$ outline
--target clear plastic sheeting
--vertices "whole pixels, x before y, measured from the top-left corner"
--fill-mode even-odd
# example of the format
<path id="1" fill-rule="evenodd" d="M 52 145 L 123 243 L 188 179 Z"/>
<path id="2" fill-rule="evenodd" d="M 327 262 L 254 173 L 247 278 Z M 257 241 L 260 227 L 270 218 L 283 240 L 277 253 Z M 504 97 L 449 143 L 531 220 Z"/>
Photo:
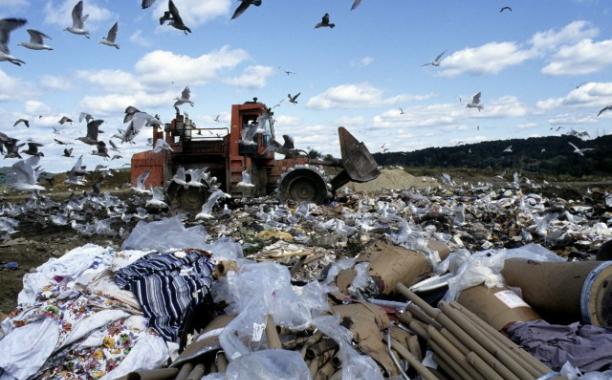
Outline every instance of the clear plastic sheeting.
<path id="1" fill-rule="evenodd" d="M 235 242 L 232 238 L 224 237 L 217 240 L 213 243 L 206 246 L 206 250 L 212 253 L 213 260 L 235 260 L 242 259 L 244 256 L 241 244 Z"/>
<path id="2" fill-rule="evenodd" d="M 482 284 L 489 288 L 498 287 L 503 287 L 504 283 L 503 277 L 501 274 L 505 259 L 505 255 L 503 251 L 495 252 L 479 252 L 472 255 L 460 266 L 456 275 L 448 280 L 448 291 L 445 296 L 445 300 L 455 300 L 463 290 L 469 288 Z"/>
<path id="3" fill-rule="evenodd" d="M 383 376 L 377 364 L 371 357 L 359 354 L 351 345 L 352 339 L 352 333 L 340 324 L 339 318 L 334 316 L 327 316 L 316 318 L 313 323 L 321 332 L 331 338 L 338 344 L 341 361 L 342 380 L 383 380 Z"/>
<path id="4" fill-rule="evenodd" d="M 344 270 L 351 268 L 356 264 L 356 258 L 346 258 L 338 260 L 331 265 L 328 270 L 326 278 L 324 282 L 327 285 L 332 284 L 335 280 L 339 273 Z"/>
<path id="5" fill-rule="evenodd" d="M 178 216 L 148 223 L 144 221 L 139 222 L 122 245 L 122 250 L 152 250 L 165 251 L 173 249 L 193 248 L 206 249 L 207 247 L 205 240 L 208 236 L 203 226 L 197 226 L 186 228 L 185 227 Z"/>
<path id="6" fill-rule="evenodd" d="M 230 311 L 239 315 L 228 324 L 219 338 L 221 344 L 229 359 L 233 360 L 252 351 L 256 351 L 266 348 L 264 333 L 267 315 L 271 315 L 277 325 L 295 330 L 302 330 L 310 325 L 312 318 L 328 308 L 324 287 L 315 285 L 308 285 L 301 290 L 301 294 L 296 293 L 291 285 L 291 276 L 287 267 L 272 263 L 254 263 L 244 262 L 236 272 L 229 272 L 227 276 L 227 288 Z"/>
<path id="7" fill-rule="evenodd" d="M 562 262 L 567 260 L 559 256 L 554 252 L 538 244 L 529 244 L 518 248 L 510 249 L 505 250 L 506 260 L 516 258 L 526 259 L 543 262 Z"/>
<path id="8" fill-rule="evenodd" d="M 370 262 L 362 262 L 354 265 L 354 270 L 356 271 L 356 275 L 352 281 L 351 285 L 349 287 L 349 292 L 353 293 L 367 289 L 373 281 L 369 274 L 369 270 Z"/>
<path id="9" fill-rule="evenodd" d="M 603 372 L 593 372 L 583 373 L 577 368 L 573 366 L 570 362 L 566 362 L 564 366 L 561 368 L 560 375 L 564 376 L 567 380 L 608 380 L 612 379 L 612 370 L 608 370 Z"/>
<path id="10" fill-rule="evenodd" d="M 270 379 L 281 380 L 311 380 L 310 372 L 299 352 L 276 349 L 271 349 L 251 353 L 244 355 L 230 363 L 227 369 L 224 379 L 229 380 L 241 380 L 245 379 L 254 380 L 266 380 Z"/>

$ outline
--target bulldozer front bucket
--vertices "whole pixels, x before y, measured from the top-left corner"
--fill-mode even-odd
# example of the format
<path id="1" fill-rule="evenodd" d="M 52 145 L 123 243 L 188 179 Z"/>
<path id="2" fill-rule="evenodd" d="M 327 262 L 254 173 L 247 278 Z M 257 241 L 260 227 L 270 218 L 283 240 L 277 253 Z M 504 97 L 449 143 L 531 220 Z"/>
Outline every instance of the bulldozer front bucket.
<path id="1" fill-rule="evenodd" d="M 343 127 L 339 127 L 338 132 L 342 158 L 342 166 L 344 170 L 332 180 L 332 187 L 334 191 L 350 181 L 361 182 L 368 182 L 377 178 L 380 174 L 377 163 L 367 148 L 364 143 L 358 141 L 348 130 Z"/>

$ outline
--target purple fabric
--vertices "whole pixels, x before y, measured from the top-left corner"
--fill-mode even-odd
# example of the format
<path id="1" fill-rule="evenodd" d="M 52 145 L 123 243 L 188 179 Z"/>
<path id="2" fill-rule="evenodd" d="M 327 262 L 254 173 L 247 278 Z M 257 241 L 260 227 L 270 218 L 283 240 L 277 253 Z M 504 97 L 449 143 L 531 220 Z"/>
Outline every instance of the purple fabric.
<path id="1" fill-rule="evenodd" d="M 527 351 L 554 370 L 560 370 L 563 364 L 567 361 L 584 372 L 600 371 L 612 368 L 612 331 L 608 329 L 589 325 L 582 325 L 577 322 L 570 325 L 553 325 L 541 320 L 525 322 L 518 322 L 510 326 L 507 331 L 512 340 L 519 344 Z"/>

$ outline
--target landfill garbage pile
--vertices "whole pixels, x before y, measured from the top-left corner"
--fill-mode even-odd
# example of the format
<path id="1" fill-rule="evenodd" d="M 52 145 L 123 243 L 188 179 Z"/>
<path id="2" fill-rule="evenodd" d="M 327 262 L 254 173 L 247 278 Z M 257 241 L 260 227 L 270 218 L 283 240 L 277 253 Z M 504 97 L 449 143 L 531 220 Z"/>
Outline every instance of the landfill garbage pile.
<path id="1" fill-rule="evenodd" d="M 327 205 L 281 205 L 272 198 L 243 200 L 223 199 L 207 211 L 211 217 L 195 219 L 149 213 L 134 227 L 121 223 L 124 214 L 136 221 L 134 204 L 103 197 L 115 206 L 97 208 L 86 200 L 83 207 L 102 220 L 112 219 L 108 229 L 125 237 L 120 248 L 85 245 L 51 260 L 25 275 L 18 305 L 0 324 L 0 379 L 348 379 L 607 379 L 612 378 L 612 304 L 612 264 L 606 260 L 606 242 L 612 239 L 612 199 L 606 193 L 590 194 L 579 200 L 551 199 L 514 188 L 496 189 L 486 186 L 380 192 L 375 197 L 346 192 Z M 29 208 L 26 214 L 40 219 L 48 210 L 69 212 L 64 205 L 45 209 Z M 6 207 L 2 216 L 17 221 L 6 223 L 16 230 L 22 222 L 19 214 Z M 92 225 L 91 215 L 81 224 Z"/>

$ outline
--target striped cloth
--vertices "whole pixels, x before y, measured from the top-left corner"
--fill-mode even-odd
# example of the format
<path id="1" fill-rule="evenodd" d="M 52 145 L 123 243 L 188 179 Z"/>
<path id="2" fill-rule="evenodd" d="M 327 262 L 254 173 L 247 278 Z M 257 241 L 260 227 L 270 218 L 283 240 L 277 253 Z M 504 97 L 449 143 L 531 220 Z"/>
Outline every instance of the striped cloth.
<path id="1" fill-rule="evenodd" d="M 189 308 L 199 304 L 210 298 L 210 287 L 213 280 L 212 275 L 213 265 L 208 258 L 195 251 L 189 251 L 182 259 L 172 254 L 149 255 L 118 271 L 114 277 L 115 282 L 120 288 L 132 291 L 139 302 L 145 316 L 149 321 L 149 326 L 153 327 L 166 341 L 177 341 L 185 313 Z"/>

